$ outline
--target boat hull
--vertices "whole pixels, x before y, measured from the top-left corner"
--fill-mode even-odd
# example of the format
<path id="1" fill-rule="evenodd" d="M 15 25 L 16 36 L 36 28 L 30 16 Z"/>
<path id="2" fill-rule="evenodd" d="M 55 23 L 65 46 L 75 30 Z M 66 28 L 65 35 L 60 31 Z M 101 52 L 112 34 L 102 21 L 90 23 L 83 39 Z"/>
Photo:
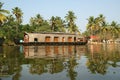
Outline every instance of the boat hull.
<path id="1" fill-rule="evenodd" d="M 25 43 L 24 42 L 20 43 L 16 43 L 19 45 L 30 46 L 39 45 L 37 46 L 44 45 L 86 45 L 88 43 L 86 42 L 29 42 Z"/>

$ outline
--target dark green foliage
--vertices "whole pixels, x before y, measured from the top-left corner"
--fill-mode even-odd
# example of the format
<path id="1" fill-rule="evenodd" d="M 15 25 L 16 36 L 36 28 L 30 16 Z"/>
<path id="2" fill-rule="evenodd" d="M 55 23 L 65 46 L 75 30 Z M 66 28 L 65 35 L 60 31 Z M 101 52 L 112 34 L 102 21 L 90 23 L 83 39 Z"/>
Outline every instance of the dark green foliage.
<path id="1" fill-rule="evenodd" d="M 23 39 L 24 33 L 25 32 L 62 32 L 77 33 L 79 34 L 80 32 L 77 25 L 75 23 L 76 17 L 73 11 L 68 11 L 68 12 L 65 17 L 65 20 L 61 19 L 61 17 L 57 16 L 56 17 L 52 16 L 49 20 L 45 20 L 40 14 L 38 14 L 34 17 L 31 17 L 30 22 L 29 24 L 22 24 L 23 20 L 22 21 L 23 15 L 23 14 L 22 10 L 18 7 L 16 7 L 12 9 L 12 13 L 7 16 L 3 15 L 6 13 L 9 13 L 9 11 L 2 9 L 3 3 L 0 3 L 0 30 L 0 37 L 4 38 L 6 43 L 13 43 L 13 41 L 15 38 L 19 39 Z M 116 22 L 114 21 L 111 23 L 110 24 L 106 23 L 105 17 L 101 14 L 98 17 L 94 18 L 94 16 L 90 16 L 87 20 L 88 20 L 87 26 L 87 30 L 82 34 L 85 36 L 95 35 L 100 36 L 101 40 L 104 39 L 109 39 L 113 38 L 114 39 L 119 37 L 120 31 L 120 25 Z M 3 17 L 1 17 L 1 16 L 5 16 Z"/>

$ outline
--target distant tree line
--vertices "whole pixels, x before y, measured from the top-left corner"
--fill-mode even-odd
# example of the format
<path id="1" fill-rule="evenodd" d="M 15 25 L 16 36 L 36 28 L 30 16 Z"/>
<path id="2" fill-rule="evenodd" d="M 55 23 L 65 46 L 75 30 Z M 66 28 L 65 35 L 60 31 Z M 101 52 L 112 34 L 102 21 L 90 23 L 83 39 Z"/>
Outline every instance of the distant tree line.
<path id="1" fill-rule="evenodd" d="M 99 38 L 99 40 L 104 40 L 113 39 L 113 40 L 117 38 L 120 38 L 120 24 L 116 23 L 118 22 L 113 21 L 110 23 L 107 22 L 105 16 L 102 15 L 104 14 L 100 14 L 98 17 L 90 16 L 87 20 L 88 22 L 86 26 L 86 32 L 85 30 L 84 35 L 88 36 L 92 36 L 90 35 L 94 36 L 98 36 Z"/>
<path id="2" fill-rule="evenodd" d="M 35 17 L 31 17 L 29 23 L 30 24 L 22 24 L 23 20 L 22 17 L 23 19 L 23 14 L 22 10 L 18 7 L 13 8 L 12 11 L 13 12 L 7 11 L 9 10 L 2 9 L 3 4 L 4 3 L 0 2 L 0 37 L 4 37 L 6 42 L 6 43 L 10 43 L 14 41 L 12 40 L 16 38 L 23 39 L 23 36 L 24 32 L 63 32 L 76 33 L 80 33 L 80 32 L 77 25 L 75 23 L 76 17 L 73 11 L 68 11 L 68 12 L 65 17 L 65 19 L 64 21 L 61 17 L 57 16 L 52 16 L 49 20 L 45 20 L 40 14 L 36 14 L 36 16 Z"/>
<path id="3" fill-rule="evenodd" d="M 4 3 L 0 2 L 0 37 L 2 37 L 4 38 L 6 43 L 13 43 L 13 40 L 16 38 L 23 39 L 23 36 L 24 32 L 62 32 L 75 33 L 79 33 L 80 35 L 80 31 L 78 27 L 75 22 L 75 21 L 77 18 L 74 13 L 73 11 L 68 11 L 68 12 L 64 18 L 66 19 L 64 19 L 60 18 L 62 17 L 56 16 L 52 16 L 49 20 L 45 20 L 40 14 L 36 14 L 36 16 L 30 18 L 29 23 L 27 24 L 22 24 L 23 20 L 23 14 L 22 10 L 18 7 L 13 8 L 11 12 L 2 8 Z M 117 22 L 113 21 L 110 23 L 106 22 L 105 18 L 102 13 L 98 17 L 94 18 L 94 16 L 91 16 L 87 19 L 88 21 L 86 28 L 86 31 L 82 33 L 84 36 L 88 36 L 95 35 L 100 36 L 100 39 L 108 39 L 112 38 L 114 39 L 120 37 L 120 26 Z"/>

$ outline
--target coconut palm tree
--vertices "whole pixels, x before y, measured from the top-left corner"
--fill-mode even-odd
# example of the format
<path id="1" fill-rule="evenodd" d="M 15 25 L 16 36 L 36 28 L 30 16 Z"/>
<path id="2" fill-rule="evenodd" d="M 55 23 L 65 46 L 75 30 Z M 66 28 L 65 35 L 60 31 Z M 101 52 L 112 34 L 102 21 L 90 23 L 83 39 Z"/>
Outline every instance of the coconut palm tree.
<path id="1" fill-rule="evenodd" d="M 65 17 L 66 21 L 68 22 L 68 26 L 66 27 L 68 27 L 68 31 L 71 33 L 75 32 L 74 29 L 74 27 L 78 27 L 74 25 L 77 25 L 75 23 L 76 15 L 75 17 L 74 12 L 70 11 L 68 11 L 68 13 Z"/>
<path id="2" fill-rule="evenodd" d="M 35 25 L 35 21 L 33 17 L 31 17 L 29 23 L 30 21 L 30 25 L 33 26 Z"/>
<path id="3" fill-rule="evenodd" d="M 119 24 L 116 23 L 118 22 L 112 21 L 111 26 L 110 24 L 110 29 L 112 30 L 110 30 L 112 34 L 112 38 L 114 39 L 117 35 L 117 33 L 118 35 L 120 31 L 119 30 Z"/>
<path id="4" fill-rule="evenodd" d="M 39 14 L 37 14 L 35 18 L 35 24 L 39 26 L 41 26 L 43 23 L 43 17 Z"/>
<path id="5" fill-rule="evenodd" d="M 105 16 L 104 18 L 103 14 L 100 14 L 98 17 L 100 27 L 104 21 L 105 23 Z"/>
<path id="6" fill-rule="evenodd" d="M 3 3 L 0 2 L 0 26 L 7 20 L 7 16 L 4 14 L 9 14 L 9 11 L 7 10 L 2 9 Z"/>
<path id="7" fill-rule="evenodd" d="M 22 30 L 18 28 L 22 28 L 20 26 L 22 22 L 22 16 L 23 14 L 21 9 L 17 7 L 16 7 L 12 9 L 12 12 L 15 16 L 15 34 L 16 32 L 15 38 L 19 38 L 20 37 L 20 33 L 18 32 L 22 32 L 19 30 Z"/>
<path id="8" fill-rule="evenodd" d="M 88 32 L 90 32 L 91 35 L 97 35 L 98 36 L 99 34 L 99 41 L 101 41 L 101 37 L 100 39 L 102 33 L 101 29 L 104 27 L 102 27 L 105 20 L 105 18 L 101 13 L 98 17 L 94 18 L 94 16 L 90 16 L 87 20 L 88 20 L 87 28 Z"/>
<path id="9" fill-rule="evenodd" d="M 97 18 L 97 24 L 96 28 L 97 26 L 97 31 L 100 37 L 101 40 L 103 36 L 102 33 L 102 29 L 104 31 L 105 30 L 107 25 L 105 21 L 105 17 L 102 15 L 104 14 L 100 14 Z M 105 35 L 104 38 L 105 40 Z"/>
<path id="10" fill-rule="evenodd" d="M 54 16 L 52 16 L 50 20 L 51 30 L 53 33 L 55 30 L 56 24 L 56 20 Z"/>
<path id="11" fill-rule="evenodd" d="M 86 20 L 88 20 L 87 29 L 90 33 L 92 35 L 96 34 L 95 33 L 95 27 L 96 23 L 95 22 L 95 18 L 92 16 L 91 16 Z"/>
<path id="12" fill-rule="evenodd" d="M 45 31 L 43 32 L 48 31 L 50 32 L 50 27 L 47 20 L 44 20 L 42 16 L 39 14 L 38 13 L 35 17 L 31 17 L 30 22 L 30 26 L 32 30 L 32 32 L 42 32 Z"/>
<path id="13" fill-rule="evenodd" d="M 42 16 L 39 14 L 37 14 L 35 18 L 34 16 L 35 27 L 34 25 L 35 29 L 35 31 L 38 32 L 40 31 L 40 27 L 43 25 L 43 21 L 44 21 Z"/>
<path id="14" fill-rule="evenodd" d="M 65 32 L 65 21 L 60 18 L 62 17 L 55 16 L 57 17 L 52 16 L 50 20 L 51 29 L 52 31 L 61 32 Z"/>
<path id="15" fill-rule="evenodd" d="M 16 7 L 12 9 L 12 13 L 15 15 L 17 23 L 20 25 L 22 22 L 22 16 L 23 14 L 20 8 Z"/>
<path id="16" fill-rule="evenodd" d="M 109 27 L 108 22 L 107 24 L 104 20 L 104 22 L 102 22 L 100 30 L 101 31 L 101 35 L 103 35 L 103 39 L 106 40 L 107 33 L 109 29 Z"/>
<path id="17" fill-rule="evenodd" d="M 91 16 L 86 20 L 88 20 L 87 29 L 92 31 L 92 34 L 95 34 L 96 32 L 100 32 L 100 27 L 101 27 L 103 22 L 105 21 L 105 16 L 104 18 L 103 14 L 100 14 L 99 16 L 95 18 L 92 16 Z"/>
<path id="18" fill-rule="evenodd" d="M 61 19 L 62 18 L 57 16 L 56 15 L 55 20 L 56 25 L 55 30 L 61 32 L 65 32 L 65 21 Z"/>

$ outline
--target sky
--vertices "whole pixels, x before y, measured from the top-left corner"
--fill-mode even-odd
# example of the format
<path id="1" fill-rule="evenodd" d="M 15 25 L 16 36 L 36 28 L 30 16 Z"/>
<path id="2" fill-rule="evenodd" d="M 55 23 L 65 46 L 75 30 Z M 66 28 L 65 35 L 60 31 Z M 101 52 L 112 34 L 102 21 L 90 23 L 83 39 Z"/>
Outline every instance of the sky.
<path id="1" fill-rule="evenodd" d="M 120 23 L 120 0 L 0 0 L 0 2 L 4 3 L 3 7 L 1 8 L 8 10 L 12 13 L 12 9 L 16 7 L 18 7 L 22 10 L 23 14 L 23 24 L 25 24 L 29 23 L 29 21 L 31 17 L 35 17 L 38 13 L 39 14 L 46 20 L 48 20 L 53 16 L 58 16 L 62 18 L 64 20 L 66 19 L 64 18 L 68 12 L 69 11 L 73 11 L 75 15 L 77 18 L 75 22 L 76 22 L 76 24 L 82 32 L 86 30 L 86 25 L 88 21 L 86 20 L 91 16 L 97 17 L 100 15 L 98 14 L 103 14 L 105 17 L 107 22 L 111 23 L 113 20 L 117 22 L 118 23 Z"/>

